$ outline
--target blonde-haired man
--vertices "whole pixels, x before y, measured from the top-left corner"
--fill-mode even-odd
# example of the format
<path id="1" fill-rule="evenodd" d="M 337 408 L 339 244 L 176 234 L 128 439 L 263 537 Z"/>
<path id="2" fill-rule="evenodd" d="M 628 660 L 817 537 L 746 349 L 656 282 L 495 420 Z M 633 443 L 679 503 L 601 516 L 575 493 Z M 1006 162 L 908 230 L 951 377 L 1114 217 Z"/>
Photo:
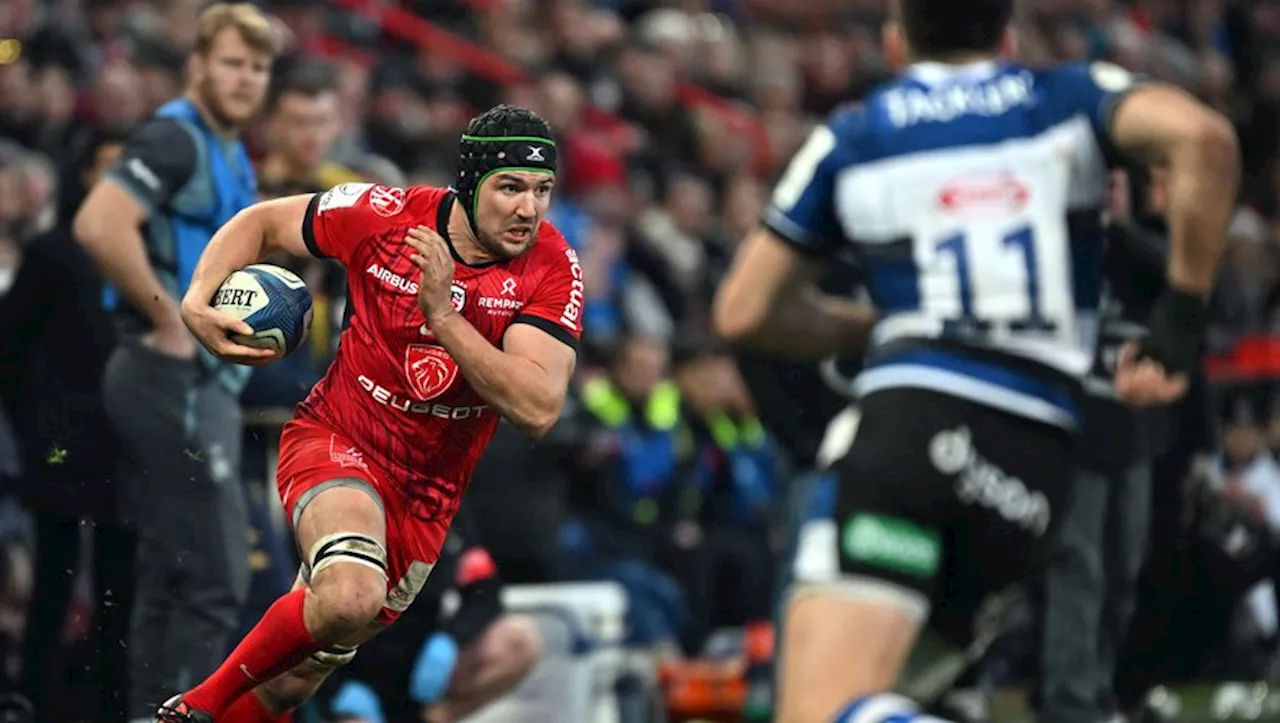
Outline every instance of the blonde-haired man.
<path id="1" fill-rule="evenodd" d="M 129 642 L 131 687 L 129 706 L 133 719 L 149 719 L 158 700 L 213 671 L 225 652 L 248 586 L 246 510 L 239 481 L 241 414 L 238 398 L 249 368 L 227 364 L 199 351 L 177 310 L 199 256 L 217 228 L 258 199 L 253 168 L 240 138 L 241 128 L 259 112 L 268 88 L 271 64 L 283 45 L 277 24 L 249 3 L 216 4 L 202 13 L 195 43 L 188 59 L 185 95 L 166 104 L 130 137 L 118 162 L 91 191 L 75 217 L 74 232 L 110 284 L 105 302 L 117 319 L 120 343 L 107 364 L 103 400 L 111 423 L 121 440 L 118 475 L 124 490 L 124 514 L 139 530 L 136 612 Z"/>

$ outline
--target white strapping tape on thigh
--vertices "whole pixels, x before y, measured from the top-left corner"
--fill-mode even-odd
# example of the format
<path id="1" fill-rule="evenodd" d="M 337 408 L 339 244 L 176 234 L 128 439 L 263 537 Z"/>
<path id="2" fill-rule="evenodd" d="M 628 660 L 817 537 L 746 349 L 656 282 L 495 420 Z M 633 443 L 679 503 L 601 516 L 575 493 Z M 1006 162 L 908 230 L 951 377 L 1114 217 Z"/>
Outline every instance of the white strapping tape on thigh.
<path id="1" fill-rule="evenodd" d="M 823 582 L 813 582 L 797 581 L 792 587 L 790 596 L 792 600 L 818 594 L 871 603 L 893 608 L 906 616 L 916 625 L 924 625 L 932 608 L 928 598 L 918 591 L 892 582 L 867 576 L 846 574 L 835 580 Z"/>
<path id="2" fill-rule="evenodd" d="M 834 520 L 822 518 L 805 523 L 801 528 L 793 566 L 794 582 L 791 593 L 791 598 L 816 593 L 825 593 L 848 599 L 860 599 L 877 602 L 893 607 L 909 617 L 917 624 L 923 624 L 932 607 L 926 595 L 916 590 L 895 583 L 864 575 L 850 575 L 840 571 L 838 529 Z"/>
<path id="3" fill-rule="evenodd" d="M 370 536 L 358 533 L 343 532 L 324 536 L 313 545 L 309 555 L 310 563 L 310 577 L 313 581 L 319 573 L 330 565 L 342 562 L 359 564 L 378 571 L 385 579 L 387 563 L 387 553 L 381 542 Z"/>

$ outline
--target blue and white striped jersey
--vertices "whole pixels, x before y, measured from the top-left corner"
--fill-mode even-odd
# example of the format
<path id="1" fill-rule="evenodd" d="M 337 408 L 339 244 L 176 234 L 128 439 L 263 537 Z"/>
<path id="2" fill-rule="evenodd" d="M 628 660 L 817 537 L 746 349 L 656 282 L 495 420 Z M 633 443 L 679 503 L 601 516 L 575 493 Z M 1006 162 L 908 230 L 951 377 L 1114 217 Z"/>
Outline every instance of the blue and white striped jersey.
<path id="1" fill-rule="evenodd" d="M 867 367 L 854 384 L 859 395 L 894 386 L 929 388 L 1060 426 L 1075 426 L 1075 410 L 1066 378 L 1080 379 L 1092 365 L 1097 329 L 1103 238 L 1101 211 L 1107 194 L 1110 114 L 1118 99 L 1135 81 L 1124 69 L 1103 62 L 1034 70 L 1014 63 L 991 61 L 965 66 L 922 63 L 872 93 L 860 107 L 836 113 L 812 133 L 776 187 L 765 222 L 772 231 L 807 253 L 831 254 L 851 244 L 864 269 L 871 297 L 883 316 L 874 331 Z"/>

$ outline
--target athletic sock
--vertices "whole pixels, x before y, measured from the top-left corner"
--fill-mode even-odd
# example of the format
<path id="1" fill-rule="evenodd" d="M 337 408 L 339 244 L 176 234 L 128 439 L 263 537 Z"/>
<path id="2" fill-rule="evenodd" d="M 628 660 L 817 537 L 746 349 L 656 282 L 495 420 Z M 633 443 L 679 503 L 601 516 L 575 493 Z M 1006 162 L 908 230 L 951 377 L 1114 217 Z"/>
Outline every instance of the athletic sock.
<path id="1" fill-rule="evenodd" d="M 292 711 L 281 714 L 276 714 L 268 710 L 265 704 L 251 691 L 241 696 L 232 703 L 218 719 L 218 723 L 292 723 L 293 719 Z"/>
<path id="2" fill-rule="evenodd" d="M 203 682 L 183 695 L 183 700 L 189 707 L 210 713 L 219 722 L 224 711 L 256 686 L 292 669 L 322 648 L 305 627 L 303 608 L 306 591 L 299 589 L 286 594 L 273 603 L 256 626 L 251 630 L 218 669 Z"/>
<path id="3" fill-rule="evenodd" d="M 918 720 L 936 723 L 949 723 L 937 718 L 921 714 L 916 704 L 905 697 L 892 693 L 877 693 L 862 696 L 850 702 L 834 719 L 833 723 L 907 723 Z"/>

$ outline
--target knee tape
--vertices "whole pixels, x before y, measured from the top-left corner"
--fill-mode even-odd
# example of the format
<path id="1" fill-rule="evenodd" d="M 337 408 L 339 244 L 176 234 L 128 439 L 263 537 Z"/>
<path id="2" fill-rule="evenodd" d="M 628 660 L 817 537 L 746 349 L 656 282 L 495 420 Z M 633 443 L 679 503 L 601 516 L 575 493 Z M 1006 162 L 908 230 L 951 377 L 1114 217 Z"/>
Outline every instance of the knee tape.
<path id="1" fill-rule="evenodd" d="M 354 646 L 350 647 L 334 645 L 313 653 L 308 661 L 311 667 L 324 670 L 332 670 L 346 665 L 353 660 L 357 652 L 358 648 Z"/>
<path id="2" fill-rule="evenodd" d="M 355 533 L 336 533 L 322 538 L 313 545 L 309 557 L 309 578 L 313 579 L 321 571 L 331 565 L 339 563 L 351 563 L 363 565 L 379 572 L 385 578 L 387 574 L 387 553 L 381 542 L 367 535 Z"/>

